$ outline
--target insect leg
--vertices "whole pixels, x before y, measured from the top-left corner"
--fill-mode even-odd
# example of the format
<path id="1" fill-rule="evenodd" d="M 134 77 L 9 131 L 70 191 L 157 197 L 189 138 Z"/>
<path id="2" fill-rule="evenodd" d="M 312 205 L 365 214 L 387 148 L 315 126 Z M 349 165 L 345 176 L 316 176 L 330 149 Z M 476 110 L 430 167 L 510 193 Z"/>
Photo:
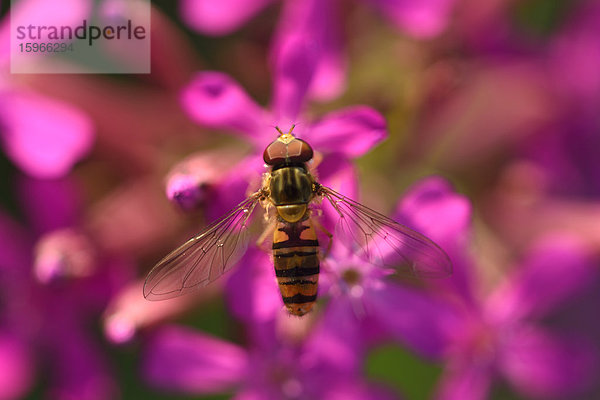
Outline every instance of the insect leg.
<path id="1" fill-rule="evenodd" d="M 344 217 L 343 213 L 341 211 L 338 206 L 336 201 L 327 193 L 322 193 L 322 195 L 328 199 L 332 206 L 340 216 L 340 217 Z"/>
<path id="2" fill-rule="evenodd" d="M 267 238 L 273 235 L 274 230 L 276 226 L 276 221 L 272 220 L 267 226 L 263 232 L 257 240 L 256 243 L 257 246 L 262 248 L 263 245 Z M 268 249 L 264 249 L 267 250 L 268 252 Z"/>
<path id="3" fill-rule="evenodd" d="M 329 255 L 332 245 L 332 241 L 333 235 L 315 218 L 310 218 L 311 223 L 328 237 L 328 244 L 326 248 L 324 255 L 323 253 L 323 258 L 325 258 Z"/>

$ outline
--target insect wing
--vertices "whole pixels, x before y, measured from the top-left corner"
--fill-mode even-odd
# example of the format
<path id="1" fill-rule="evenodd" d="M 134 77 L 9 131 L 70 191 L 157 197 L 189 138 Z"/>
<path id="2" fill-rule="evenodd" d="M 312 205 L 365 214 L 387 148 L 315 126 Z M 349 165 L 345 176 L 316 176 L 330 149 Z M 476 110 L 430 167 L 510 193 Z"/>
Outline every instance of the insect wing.
<path id="1" fill-rule="evenodd" d="M 147 276 L 144 286 L 144 297 L 149 300 L 164 300 L 182 295 L 192 290 L 206 285 L 215 280 L 231 268 L 247 249 L 248 241 L 248 227 L 249 219 L 259 199 L 259 195 L 255 194 L 242 202 L 225 217 L 214 223 L 205 230 L 173 251 L 156 264 Z"/>
<path id="2" fill-rule="evenodd" d="M 428 278 L 443 278 L 452 274 L 452 266 L 448 255 L 435 243 L 423 235 L 367 207 L 340 194 L 329 188 L 321 186 L 321 194 L 329 201 L 339 217 L 336 226 L 336 242 L 340 242 L 347 246 L 350 251 L 371 264 L 393 268 L 396 273 Z"/>

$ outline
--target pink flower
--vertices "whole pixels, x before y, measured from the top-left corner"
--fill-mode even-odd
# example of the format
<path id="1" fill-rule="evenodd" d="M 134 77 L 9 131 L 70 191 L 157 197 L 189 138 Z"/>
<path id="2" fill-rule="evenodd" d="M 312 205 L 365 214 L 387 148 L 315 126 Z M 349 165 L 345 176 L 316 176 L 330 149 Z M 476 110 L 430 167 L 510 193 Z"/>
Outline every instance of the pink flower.
<path id="1" fill-rule="evenodd" d="M 299 39 L 297 45 L 286 48 L 276 67 L 271 108 L 264 109 L 257 104 L 226 74 L 215 72 L 201 72 L 183 92 L 181 97 L 184 108 L 194 120 L 202 125 L 227 131 L 242 137 L 252 145 L 252 153 L 244 157 L 225 151 L 198 153 L 176 166 L 167 181 L 167 193 L 170 199 L 184 209 L 192 209 L 203 203 L 208 221 L 222 216 L 247 196 L 248 190 L 255 190 L 265 169 L 262 154 L 266 146 L 276 138 L 275 124 L 281 125 L 283 129 L 297 123 L 294 134 L 308 141 L 317 153 L 319 181 L 352 197 L 356 197 L 356 181 L 351 159 L 362 155 L 387 136 L 384 118 L 373 109 L 363 106 L 351 107 L 327 114 L 314 122 L 302 113 L 306 91 L 312 79 L 315 62 L 308 43 Z M 276 296 L 268 296 L 262 307 L 255 308 L 244 298 L 249 287 L 243 283 L 238 291 L 236 282 L 248 273 L 254 264 L 246 261 L 261 256 L 249 250 L 247 256 L 239 264 L 243 266 L 231 276 L 231 284 L 226 285 L 232 294 L 230 304 L 236 315 L 244 319 L 248 318 L 269 319 L 280 306 L 281 299 Z M 268 275 L 272 263 L 265 259 L 260 260 Z M 275 294 L 278 288 L 274 281 L 270 283 Z"/>
<path id="2" fill-rule="evenodd" d="M 251 335 L 249 346 L 245 348 L 230 342 L 186 329 L 173 327 L 164 328 L 155 333 L 147 348 L 143 367 L 144 375 L 149 383 L 161 389 L 199 395 L 236 391 L 235 399 L 251 399 L 274 400 L 289 398 L 310 399 L 392 399 L 389 394 L 360 379 L 356 352 L 345 343 L 337 343 L 333 346 L 313 346 L 327 339 L 327 331 L 332 327 L 323 327 L 312 332 L 306 342 L 289 341 L 277 334 L 273 323 L 264 325 L 255 325 Z"/>
<path id="3" fill-rule="evenodd" d="M 81 265 L 76 257 L 69 258 L 73 236 L 67 235 L 56 241 L 48 240 L 39 251 L 37 260 L 32 259 L 33 239 L 41 235 L 47 238 L 72 226 L 76 209 L 72 186 L 65 181 L 47 181 L 23 180 L 20 192 L 28 196 L 24 206 L 26 214 L 31 221 L 28 232 L 3 215 L 0 218 L 1 257 L 0 268 L 0 300 L 4 307 L 0 312 L 0 334 L 2 344 L 13 343 L 12 351 L 0 350 L 0 370 L 9 365 L 9 372 L 3 371 L 2 378 L 11 378 L 7 385 L 0 385 L 0 397 L 9 399 L 22 397 L 36 381 L 34 369 L 48 372 L 44 379 L 50 397 L 58 399 L 100 399 L 113 398 L 118 395 L 118 389 L 109 369 L 107 360 L 88 329 L 89 320 L 100 313 L 107 299 L 122 279 L 122 271 L 130 268 L 123 263 L 109 258 L 93 259 L 94 263 L 101 262 L 103 269 L 91 269 L 84 275 L 74 274 Z M 52 269 L 48 269 L 47 261 L 52 260 Z M 34 279 L 34 272 L 44 284 Z M 49 271 L 49 275 L 42 274 Z"/>
<path id="4" fill-rule="evenodd" d="M 269 0 L 254 0 L 250 1 L 228 0 L 219 2 L 212 0 L 182 0 L 181 5 L 182 15 L 189 25 L 203 33 L 213 35 L 221 35 L 230 33 L 237 29 L 273 1 Z M 446 0 L 407 1 L 395 0 L 365 0 L 376 8 L 386 17 L 400 29 L 416 37 L 430 37 L 438 34 L 445 28 L 453 2 Z M 302 29 L 324 29 L 324 22 L 329 21 L 336 25 L 335 19 L 338 13 L 339 2 L 335 0 L 326 0 L 318 2 L 308 1 L 304 9 L 314 11 L 298 17 L 300 21 L 304 22 Z M 284 7 L 300 11 L 302 7 L 285 4 Z M 311 28 L 307 25 L 311 16 L 315 26 Z M 284 15 L 290 12 L 284 9 Z M 330 12 L 335 9 L 335 13 Z"/>
<path id="5" fill-rule="evenodd" d="M 345 88 L 346 63 L 340 17 L 342 6 L 338 0 L 307 0 L 300 2 L 284 2 L 282 13 L 273 42 L 271 60 L 277 63 L 284 48 L 290 46 L 300 37 L 310 42 L 317 61 L 315 77 L 310 87 L 310 96 L 324 101 L 337 97 Z M 417 38 L 428 38 L 438 35 L 446 28 L 454 0 L 365 0 L 401 30 Z M 202 33 L 213 35 L 221 35 L 231 33 L 269 4 L 272 0 L 254 0 L 250 1 L 228 0 L 224 1 L 206 0 L 182 0 L 181 5 L 182 18 L 191 26 Z"/>
<path id="6" fill-rule="evenodd" d="M 447 338 L 456 318 L 454 308 L 441 297 L 424 290 L 412 289 L 395 281 L 392 271 L 368 263 L 353 254 L 349 254 L 339 240 L 344 240 L 334 236 L 334 248 L 332 254 L 325 262 L 325 280 L 331 284 L 323 295 L 330 298 L 328 306 L 343 314 L 357 326 L 355 330 L 361 332 L 362 341 L 372 336 L 380 341 L 384 337 L 390 337 L 400 341 L 428 357 L 441 357 L 446 348 Z M 465 237 L 471 206 L 466 198 L 454 192 L 448 183 L 438 177 L 432 177 L 415 184 L 399 202 L 396 220 L 421 231 L 426 230 L 443 248 L 451 243 L 446 239 Z M 430 280 L 424 279 L 423 285 L 432 284 Z"/>
<path id="7" fill-rule="evenodd" d="M 0 399 L 14 399 L 23 398 L 33 383 L 34 364 L 32 355 L 26 344 L 22 339 L 2 330 L 0 333 Z"/>
<path id="8" fill-rule="evenodd" d="M 354 298 L 354 309 L 364 313 L 369 328 L 376 326 L 384 327 L 395 337 L 426 355 L 446 358 L 446 371 L 436 398 L 443 399 L 485 399 L 492 382 L 498 376 L 505 377 L 519 392 L 529 396 L 543 398 L 566 396 L 579 392 L 587 387 L 596 370 L 593 364 L 598 360 L 596 350 L 584 337 L 549 329 L 540 323 L 540 319 L 549 316 L 591 283 L 596 275 L 588 249 L 573 235 L 559 235 L 542 237 L 504 282 L 487 295 L 483 297 L 475 268 L 477 264 L 466 248 L 470 242 L 470 206 L 464 197 L 455 194 L 442 178 L 429 178 L 415 185 L 400 201 L 395 219 L 429 236 L 447 251 L 454 265 L 453 277 L 432 282 L 438 287 L 439 297 L 393 286 L 363 267 L 359 285 L 347 279 L 338 281 L 354 283 L 341 288 L 346 289 L 348 298 Z M 332 295 L 331 306 L 341 298 Z M 342 269 L 342 276 L 353 276 Z M 357 308 L 356 298 L 362 299 Z"/>
<path id="9" fill-rule="evenodd" d="M 94 141 L 93 126 L 88 116 L 75 106 L 32 91 L 17 84 L 17 80 L 8 75 L 0 77 L 0 137 L 4 150 L 10 159 L 29 175 L 40 178 L 54 178 L 66 175 L 75 163 L 87 155 Z M 15 24 L 20 20 L 33 24 L 40 19 L 45 26 L 51 20 L 58 26 L 80 20 L 88 13 L 89 5 L 87 1 L 72 1 L 62 4 L 61 12 L 57 12 L 57 8 L 49 3 L 32 0 L 18 2 L 18 6 L 10 12 Z M 5 18 L 0 25 L 0 67 L 4 72 L 8 71 L 10 50 L 9 41 L 9 18 Z"/>
<path id="10" fill-rule="evenodd" d="M 331 329 L 329 335 L 332 341 L 351 343 L 354 348 L 362 348 L 372 341 L 390 338 L 400 341 L 428 357 L 441 357 L 446 349 L 449 331 L 454 325 L 456 318 L 455 309 L 440 297 L 426 291 L 413 289 L 393 281 L 388 270 L 371 264 L 347 252 L 340 239 L 334 235 L 332 252 L 323 262 L 318 294 L 327 304 L 320 313 L 324 324 L 344 325 L 343 329 Z M 465 198 L 454 193 L 446 182 L 439 178 L 430 178 L 419 185 L 400 202 L 401 212 L 395 217 L 411 226 L 430 229 L 434 225 L 432 232 L 442 245 L 451 245 L 451 240 L 466 236 L 471 207 Z M 240 320 L 256 322 L 288 318 L 283 307 L 270 257 L 259 251 L 251 251 L 239 269 L 231 275 L 226 285 L 230 309 Z M 334 232 L 330 214 L 323 222 Z M 408 220 L 408 216 L 415 215 L 418 221 Z M 428 188 L 433 195 L 427 196 L 424 188 Z"/>
<path id="11" fill-rule="evenodd" d="M 474 268 L 477 264 L 464 248 L 456 247 L 450 254 L 455 263 L 455 276 L 452 280 L 449 294 L 453 293 L 460 298 L 457 317 L 446 342 L 446 368 L 436 399 L 485 399 L 493 381 L 500 377 L 504 378 L 519 392 L 529 397 L 541 398 L 562 397 L 578 393 L 588 386 L 595 370 L 594 365 L 597 360 L 597 354 L 584 337 L 562 333 L 558 328 L 553 330 L 540 323 L 541 319 L 549 316 L 586 286 L 595 275 L 588 252 L 579 240 L 572 236 L 563 234 L 539 239 L 526 256 L 502 284 L 486 295 L 482 295 L 479 281 Z"/>
<path id="12" fill-rule="evenodd" d="M 26 90 L 9 89 L 0 91 L 0 122 L 3 127 L 1 131 L 4 150 L 11 159 L 25 172 L 33 176 L 43 178 L 53 178 L 65 175 L 77 161 L 87 154 L 91 147 L 93 141 L 92 126 L 89 118 L 73 106 Z"/>
<path id="13" fill-rule="evenodd" d="M 197 168 L 190 165 L 176 168 L 187 170 L 187 174 L 171 174 L 176 177 L 169 180 L 167 190 L 170 199 L 190 209 L 190 199 L 203 199 L 202 191 L 210 190 L 213 201 L 207 202 L 209 218 L 213 219 L 227 211 L 245 197 L 250 182 L 256 181 L 264 171 L 262 153 L 265 147 L 276 138 L 275 124 L 286 130 L 296 123 L 294 134 L 309 142 L 314 149 L 325 157 L 318 171 L 324 176 L 329 174 L 328 168 L 338 169 L 332 162 L 347 164 L 348 159 L 359 157 L 387 136 L 384 118 L 376 111 L 366 106 L 349 107 L 326 115 L 315 121 L 302 112 L 306 93 L 312 80 L 316 61 L 308 41 L 298 39 L 294 46 L 284 48 L 274 69 L 273 101 L 269 109 L 264 109 L 254 102 L 232 78 L 220 72 L 200 72 L 182 93 L 181 99 L 184 108 L 195 121 L 204 126 L 224 130 L 242 137 L 252 145 L 253 153 L 237 162 L 232 162 L 224 175 L 221 168 L 211 168 L 210 155 L 196 157 Z"/>

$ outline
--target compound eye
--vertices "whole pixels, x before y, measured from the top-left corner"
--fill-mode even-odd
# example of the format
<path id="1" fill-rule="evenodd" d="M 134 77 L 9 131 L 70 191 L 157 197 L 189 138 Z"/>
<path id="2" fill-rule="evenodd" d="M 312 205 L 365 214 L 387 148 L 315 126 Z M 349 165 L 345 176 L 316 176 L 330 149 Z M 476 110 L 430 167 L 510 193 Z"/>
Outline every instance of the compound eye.
<path id="1" fill-rule="evenodd" d="M 306 142 L 300 139 L 295 139 L 287 145 L 288 156 L 290 162 L 300 162 L 304 163 L 308 161 L 313 158 L 313 151 L 310 145 Z"/>
<path id="2" fill-rule="evenodd" d="M 268 145 L 263 154 L 263 158 L 265 163 L 272 166 L 285 162 L 287 155 L 287 145 L 277 140 Z"/>

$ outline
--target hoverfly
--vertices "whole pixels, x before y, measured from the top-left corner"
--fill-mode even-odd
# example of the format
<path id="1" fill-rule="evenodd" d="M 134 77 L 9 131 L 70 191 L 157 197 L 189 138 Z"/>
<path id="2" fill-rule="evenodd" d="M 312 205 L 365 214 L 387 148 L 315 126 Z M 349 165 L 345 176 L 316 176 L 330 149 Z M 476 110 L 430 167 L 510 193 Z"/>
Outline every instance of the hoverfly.
<path id="1" fill-rule="evenodd" d="M 229 270 L 244 253 L 248 244 L 248 228 L 251 215 L 259 203 L 268 211 L 272 209 L 269 226 L 262 237 L 266 237 L 272 230 L 273 237 L 272 250 L 275 272 L 283 301 L 290 314 L 302 316 L 311 310 L 316 300 L 321 255 L 315 227 L 324 231 L 329 238 L 329 248 L 333 236 L 315 218 L 311 205 L 325 199 L 331 204 L 337 219 L 336 234 L 338 239 L 361 258 L 373 264 L 392 268 L 395 273 L 426 277 L 446 277 L 452 273 L 451 263 L 445 252 L 428 238 L 395 221 L 320 184 L 310 172 L 307 164 L 313 157 L 313 150 L 308 143 L 292 135 L 293 127 L 285 134 L 278 127 L 279 137 L 264 150 L 263 158 L 270 171 L 264 174 L 262 187 L 239 204 L 225 216 L 173 251 L 157 263 L 147 276 L 144 286 L 144 297 L 150 300 L 161 300 L 176 297 L 208 284 Z"/>

